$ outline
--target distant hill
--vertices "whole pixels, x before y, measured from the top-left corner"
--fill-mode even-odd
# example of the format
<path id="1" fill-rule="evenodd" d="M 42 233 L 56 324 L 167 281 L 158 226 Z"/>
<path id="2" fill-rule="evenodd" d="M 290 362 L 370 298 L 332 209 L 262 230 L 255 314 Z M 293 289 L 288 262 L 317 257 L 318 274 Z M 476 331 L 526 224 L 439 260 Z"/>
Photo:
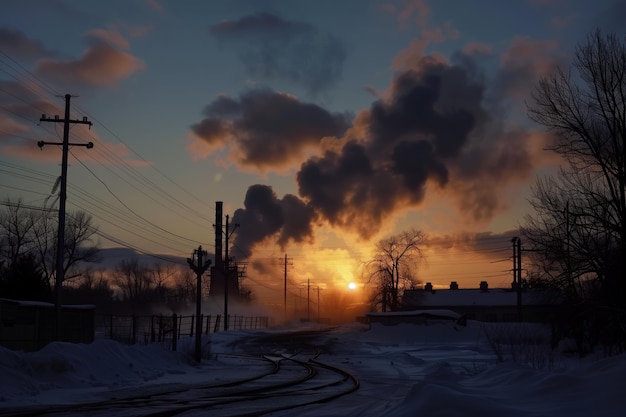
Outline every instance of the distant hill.
<path id="1" fill-rule="evenodd" d="M 99 250 L 97 257 L 99 261 L 86 263 L 88 265 L 97 269 L 110 269 L 114 268 L 124 260 L 136 259 L 143 265 L 148 266 L 152 266 L 156 264 L 165 264 L 173 262 L 178 264 L 187 265 L 186 258 L 171 255 L 159 254 L 150 254 L 150 255 L 138 252 L 135 249 L 119 247 L 117 248 L 107 248 Z M 212 253 L 208 255 L 212 258 Z"/>

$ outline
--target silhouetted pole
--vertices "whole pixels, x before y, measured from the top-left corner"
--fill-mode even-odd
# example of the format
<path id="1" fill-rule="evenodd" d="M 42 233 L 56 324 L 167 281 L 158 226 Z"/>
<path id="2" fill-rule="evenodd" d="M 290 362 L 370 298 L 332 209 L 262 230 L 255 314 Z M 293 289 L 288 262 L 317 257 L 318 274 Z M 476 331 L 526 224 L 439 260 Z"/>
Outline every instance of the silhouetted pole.
<path id="1" fill-rule="evenodd" d="M 55 329 L 55 340 L 60 340 L 61 316 L 61 293 L 62 283 L 64 279 L 65 225 L 66 200 L 67 188 L 67 163 L 69 146 L 84 146 L 89 149 L 93 148 L 93 143 L 89 142 L 85 144 L 80 143 L 69 143 L 69 127 L 70 123 L 88 124 L 91 128 L 92 123 L 85 117 L 81 120 L 70 120 L 70 100 L 72 96 L 69 94 L 65 94 L 65 112 L 64 119 L 60 119 L 56 115 L 54 119 L 48 118 L 43 114 L 39 121 L 46 122 L 63 122 L 63 143 L 39 141 L 38 145 L 41 149 L 45 145 L 62 145 L 62 156 L 59 202 L 57 240 L 56 265 L 55 284 L 54 290 L 55 294 L 55 314 L 56 318 Z"/>
<path id="2" fill-rule="evenodd" d="M 517 263 L 518 263 L 517 267 L 518 281 L 517 304 L 518 321 L 521 322 L 523 321 L 522 310 L 522 291 L 523 287 L 522 282 L 522 278 L 521 255 L 521 240 L 517 237 Z"/>
<path id="3" fill-rule="evenodd" d="M 317 287 L 317 303 L 318 307 L 317 312 L 318 324 L 320 321 L 320 290 L 318 285 Z"/>
<path id="4" fill-rule="evenodd" d="M 187 259 L 187 261 L 190 267 L 196 274 L 197 279 L 196 288 L 196 318 L 195 341 L 195 358 L 199 363 L 201 360 L 201 339 L 202 329 L 201 310 L 202 288 L 201 281 L 202 283 L 202 275 L 209 267 L 211 263 L 210 259 L 207 259 L 203 264 L 203 257 L 207 255 L 207 252 L 202 250 L 200 245 L 197 250 L 194 250 L 192 257 Z"/>
<path id="5" fill-rule="evenodd" d="M 293 265 L 288 262 L 293 258 L 288 258 L 287 254 L 285 252 L 284 259 L 284 289 L 283 293 L 284 313 L 284 318 L 286 322 L 288 317 L 287 312 L 287 278 L 288 266 Z"/>
<path id="6" fill-rule="evenodd" d="M 239 225 L 235 224 L 232 233 L 229 229 L 229 215 L 226 215 L 225 234 L 225 276 L 224 299 L 224 331 L 228 331 L 228 287 L 230 270 L 229 247 L 229 237 L 235 230 Z"/>
<path id="7" fill-rule="evenodd" d="M 517 318 L 518 322 L 522 322 L 522 280 L 521 257 L 521 241 L 518 237 L 514 237 L 511 241 L 513 244 L 513 264 L 514 282 L 515 286 L 514 287 L 517 292 Z"/>
<path id="8" fill-rule="evenodd" d="M 310 279 L 308 279 L 307 282 L 307 321 L 310 321 Z"/>

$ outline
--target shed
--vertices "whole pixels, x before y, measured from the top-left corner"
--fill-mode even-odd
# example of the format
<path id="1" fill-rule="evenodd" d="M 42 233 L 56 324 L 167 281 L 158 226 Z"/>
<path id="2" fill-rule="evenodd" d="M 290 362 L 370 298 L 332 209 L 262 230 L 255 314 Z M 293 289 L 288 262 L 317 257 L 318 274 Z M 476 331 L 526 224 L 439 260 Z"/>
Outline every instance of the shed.
<path id="1" fill-rule="evenodd" d="M 28 351 L 37 351 L 47 344 L 55 340 L 56 317 L 54 304 L 45 302 L 13 300 L 0 298 L 0 344 L 10 349 Z M 61 305 L 61 325 L 59 337 L 60 341 L 78 343 L 91 343 L 94 339 L 94 327 L 95 305 Z"/>

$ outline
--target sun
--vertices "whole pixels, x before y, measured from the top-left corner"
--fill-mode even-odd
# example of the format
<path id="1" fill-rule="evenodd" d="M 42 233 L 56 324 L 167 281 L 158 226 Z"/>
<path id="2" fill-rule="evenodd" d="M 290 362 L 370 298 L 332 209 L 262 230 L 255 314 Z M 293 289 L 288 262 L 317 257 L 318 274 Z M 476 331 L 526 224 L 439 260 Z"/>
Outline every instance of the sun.
<path id="1" fill-rule="evenodd" d="M 355 290 L 357 287 L 357 285 L 353 282 L 349 282 L 348 286 L 349 290 Z"/>

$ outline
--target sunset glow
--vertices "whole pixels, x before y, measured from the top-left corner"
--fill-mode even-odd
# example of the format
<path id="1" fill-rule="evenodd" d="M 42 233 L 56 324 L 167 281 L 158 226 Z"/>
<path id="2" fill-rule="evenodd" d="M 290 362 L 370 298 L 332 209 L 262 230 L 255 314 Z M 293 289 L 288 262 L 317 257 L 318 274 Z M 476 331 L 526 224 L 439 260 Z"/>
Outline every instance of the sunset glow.
<path id="1" fill-rule="evenodd" d="M 191 2 L 183 8 L 161 0 L 132 2 L 113 8 L 105 2 L 63 1 L 63 8 L 52 2 L 8 2 L 0 18 L 0 198 L 21 201 L 38 211 L 56 210 L 61 157 L 60 146 L 37 147 L 37 141 L 60 141 L 63 128 L 53 117 L 64 118 L 64 94 L 71 94 L 70 119 L 89 119 L 94 125 L 70 125 L 70 143 L 94 142 L 94 147 L 70 146 L 66 210 L 91 215 L 102 260 L 92 268 L 112 271 L 120 261 L 137 257 L 143 264 L 170 263 L 189 273 L 188 255 L 201 245 L 215 266 L 216 234 L 228 245 L 228 259 L 243 268 L 239 280 L 256 304 L 287 318 L 333 317 L 349 308 L 367 311 L 377 284 L 371 268 L 378 241 L 412 228 L 425 232 L 420 260 L 412 264 L 408 283 L 418 288 L 429 281 L 436 288 L 448 288 L 453 281 L 463 288 L 476 288 L 482 280 L 494 287 L 510 287 L 512 280 L 512 238 L 531 209 L 527 197 L 538 174 L 557 170 L 561 160 L 546 152 L 551 136 L 529 119 L 525 105 L 540 77 L 569 62 L 575 46 L 595 27 L 623 31 L 624 2 L 571 0 L 564 9 L 549 1 L 493 2 L 488 13 L 479 13 L 473 3 L 420 0 L 371 2 L 352 0 L 337 2 Z M 223 202 L 222 230 L 216 230 L 216 202 Z M 43 113 L 52 122 L 40 122 Z"/>

